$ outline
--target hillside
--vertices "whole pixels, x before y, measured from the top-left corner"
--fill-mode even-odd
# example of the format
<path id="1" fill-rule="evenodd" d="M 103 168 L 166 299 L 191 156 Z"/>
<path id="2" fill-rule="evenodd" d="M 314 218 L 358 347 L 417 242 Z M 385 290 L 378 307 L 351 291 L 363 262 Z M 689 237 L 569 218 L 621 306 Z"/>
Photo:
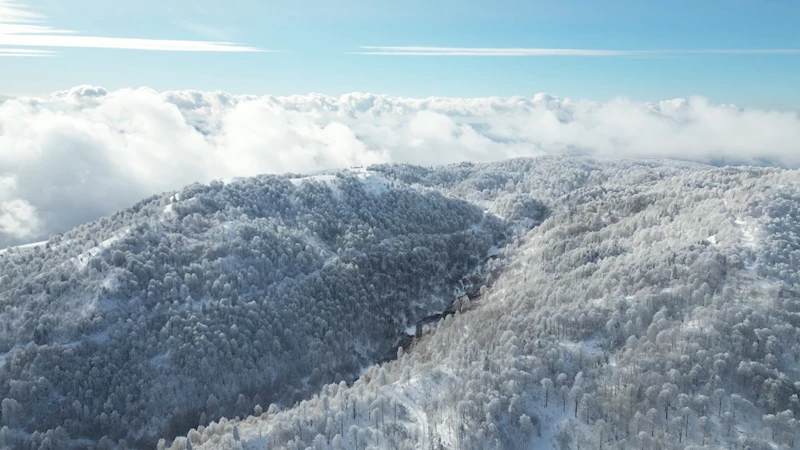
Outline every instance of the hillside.
<path id="1" fill-rule="evenodd" d="M 602 161 L 579 158 L 548 158 L 476 165 L 466 164 L 436 169 L 392 165 L 370 168 L 395 183 L 462 199 L 503 217 L 517 232 L 499 254 L 496 281 L 477 298 L 459 304 L 459 310 L 422 335 L 397 360 L 370 367 L 355 383 L 328 384 L 315 396 L 288 409 L 265 406 L 246 419 L 225 419 L 197 429 L 172 442 L 172 448 L 235 449 L 277 448 L 296 449 L 438 448 L 455 449 L 680 449 L 685 448 L 798 449 L 800 401 L 800 308 L 797 267 L 800 262 L 800 172 L 763 168 L 723 168 L 653 161 Z M 512 217 L 534 199 L 548 207 L 549 218 L 527 232 Z"/>
<path id="2" fill-rule="evenodd" d="M 336 449 L 680 449 L 685 448 L 798 449 L 800 394 L 800 172 L 771 168 L 717 167 L 670 161 L 551 157 L 431 168 L 396 164 L 304 175 L 264 176 L 194 186 L 144 200 L 131 208 L 42 242 L 0 252 L 0 387 L 3 397 L 0 445 L 11 448 Z"/>
<path id="3" fill-rule="evenodd" d="M 467 202 L 405 187 L 394 187 L 385 178 L 363 171 L 303 178 L 269 176 L 190 186 L 183 190 L 149 198 L 127 209 L 39 244 L 4 250 L 0 256 L 0 393 L 3 399 L 0 444 L 14 448 L 117 447 L 154 448 L 158 437 L 171 437 L 225 416 L 246 415 L 259 403 L 289 406 L 331 382 L 349 381 L 388 352 L 415 321 L 445 309 L 450 301 L 484 283 L 483 266 L 491 250 L 504 241 L 508 228 L 502 221 Z"/>

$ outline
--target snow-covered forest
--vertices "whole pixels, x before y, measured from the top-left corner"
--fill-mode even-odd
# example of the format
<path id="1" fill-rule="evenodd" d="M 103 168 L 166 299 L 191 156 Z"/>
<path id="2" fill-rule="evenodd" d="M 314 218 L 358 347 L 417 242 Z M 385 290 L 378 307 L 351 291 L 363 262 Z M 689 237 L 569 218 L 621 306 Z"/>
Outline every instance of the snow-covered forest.
<path id="1" fill-rule="evenodd" d="M 670 161 L 604 160 L 575 157 L 548 157 L 431 168 L 391 164 L 311 176 L 268 176 L 201 185 L 147 199 L 129 209 L 37 244 L 0 253 L 0 393 L 3 399 L 0 445 L 15 448 L 315 449 L 743 449 L 800 449 L 800 246 L 800 171 L 743 167 L 716 167 Z M 420 319 L 443 311 L 454 300 L 448 316 L 430 326 L 416 328 L 417 336 L 393 358 L 384 357 Z"/>

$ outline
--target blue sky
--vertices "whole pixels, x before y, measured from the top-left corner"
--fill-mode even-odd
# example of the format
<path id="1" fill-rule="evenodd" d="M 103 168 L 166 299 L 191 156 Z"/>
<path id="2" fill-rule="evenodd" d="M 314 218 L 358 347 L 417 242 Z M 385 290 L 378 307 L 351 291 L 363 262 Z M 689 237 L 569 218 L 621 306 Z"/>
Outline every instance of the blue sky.
<path id="1" fill-rule="evenodd" d="M 146 86 L 159 90 L 192 89 L 280 95 L 318 92 L 333 95 L 356 91 L 408 96 L 530 96 L 539 92 L 582 99 L 606 100 L 620 96 L 643 102 L 702 94 L 714 102 L 761 108 L 800 109 L 800 3 L 794 0 L 778 1 L 707 0 L 656 2 L 643 0 L 491 1 L 323 1 L 185 0 L 124 2 L 116 0 L 0 0 L 0 55 L 6 49 L 54 52 L 45 57 L 0 57 L 0 94 L 39 94 L 83 84 L 99 85 L 111 89 Z M 9 45 L 8 23 L 21 23 L 72 31 L 79 36 L 195 41 L 226 41 L 245 47 L 279 52 L 162 51 Z M 453 48 L 488 49 L 484 53 L 503 53 L 497 49 L 569 49 L 611 51 L 609 56 L 513 56 L 453 55 Z M 362 46 L 397 47 L 441 47 L 445 50 L 432 55 L 365 55 Z M 14 22 L 9 17 L 8 8 L 36 13 L 37 17 Z M 774 54 L 742 51 L 755 50 L 796 50 Z M 47 32 L 47 44 L 64 36 Z"/>

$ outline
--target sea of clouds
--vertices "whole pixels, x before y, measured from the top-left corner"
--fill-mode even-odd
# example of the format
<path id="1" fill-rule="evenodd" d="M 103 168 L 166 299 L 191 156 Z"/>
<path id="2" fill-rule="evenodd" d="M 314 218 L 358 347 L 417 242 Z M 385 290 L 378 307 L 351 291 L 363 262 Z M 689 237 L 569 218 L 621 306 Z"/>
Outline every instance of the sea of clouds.
<path id="1" fill-rule="evenodd" d="M 84 86 L 46 96 L 0 99 L 0 247 L 36 240 L 123 208 L 149 195 L 175 189 L 193 182 L 266 173 L 299 172 L 384 162 L 406 162 L 423 165 L 438 165 L 468 160 L 478 162 L 525 156 L 581 154 L 603 157 L 664 157 L 720 164 L 764 164 L 800 168 L 800 117 L 797 112 L 770 111 L 711 104 L 703 97 L 643 104 L 622 100 L 607 102 L 577 101 L 540 94 L 532 98 L 408 98 L 356 93 L 335 97 L 316 95 L 278 97 L 235 95 L 219 92 L 178 91 L 161 93 L 148 89 L 126 89 L 110 92 L 98 87 Z"/>

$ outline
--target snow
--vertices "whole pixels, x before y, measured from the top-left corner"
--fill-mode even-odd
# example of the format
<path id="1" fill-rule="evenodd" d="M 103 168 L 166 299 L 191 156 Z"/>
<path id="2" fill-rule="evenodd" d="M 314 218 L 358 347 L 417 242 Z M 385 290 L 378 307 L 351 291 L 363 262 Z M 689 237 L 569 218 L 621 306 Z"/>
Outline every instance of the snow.
<path id="1" fill-rule="evenodd" d="M 582 351 L 583 358 L 586 359 L 592 358 L 603 353 L 603 350 L 606 340 L 597 338 L 599 339 L 588 339 L 580 342 L 570 341 L 565 341 L 561 342 L 561 345 L 577 353 L 577 352 Z"/>
<path id="2" fill-rule="evenodd" d="M 365 189 L 365 191 L 373 195 L 379 195 L 389 191 L 390 187 L 390 182 L 384 178 L 373 173 L 366 171 L 358 174 L 358 178 L 362 183 Z"/>
<path id="3" fill-rule="evenodd" d="M 558 450 L 559 448 L 556 436 L 559 430 L 572 420 L 574 414 L 568 403 L 565 411 L 557 396 L 551 391 L 549 405 L 545 409 L 541 400 L 534 406 L 536 409 L 535 413 L 539 418 L 541 426 L 541 437 L 535 431 L 528 447 L 539 450 Z"/>
<path id="4" fill-rule="evenodd" d="M 710 243 L 712 245 L 717 246 L 718 244 L 716 237 L 716 235 L 713 235 L 706 238 L 706 241 Z"/>
<path id="5" fill-rule="evenodd" d="M 323 265 L 323 268 L 330 266 L 333 263 L 340 258 L 334 253 L 327 257 Z"/>
<path id="6" fill-rule="evenodd" d="M 170 349 L 165 352 L 157 355 L 150 359 L 149 363 L 155 367 L 159 367 L 163 368 L 169 366 Z"/>
<path id="7" fill-rule="evenodd" d="M 296 186 L 298 186 L 305 182 L 310 181 L 315 181 L 326 184 L 333 194 L 335 198 L 340 199 L 341 197 L 341 191 L 337 183 L 337 178 L 335 175 L 327 174 L 322 174 L 290 179 L 289 181 Z"/>
<path id="8" fill-rule="evenodd" d="M 22 250 L 26 249 L 30 249 L 46 245 L 50 241 L 44 240 L 46 241 L 42 241 L 36 242 L 15 246 L 8 247 L 4 249 L 0 249 L 0 255 L 1 255 L 12 249 Z"/>
<path id="9" fill-rule="evenodd" d="M 405 330 L 405 334 L 411 336 L 417 335 L 416 334 L 417 330 L 417 326 L 415 325 L 409 325 Z"/>
<path id="10" fill-rule="evenodd" d="M 316 181 L 326 183 L 334 183 L 337 179 L 336 175 L 325 174 L 320 175 L 315 175 L 297 178 L 291 178 L 290 182 L 297 186 L 301 184 L 306 181 Z"/>
<path id="11" fill-rule="evenodd" d="M 160 220 L 162 221 L 160 222 L 165 222 L 173 220 L 177 218 L 177 213 L 175 213 L 172 202 L 171 204 L 166 205 L 163 209 Z"/>
<path id="12" fill-rule="evenodd" d="M 333 191 L 334 195 L 338 198 L 341 194 L 338 185 L 340 179 L 339 175 L 352 176 L 361 182 L 366 192 L 373 195 L 379 195 L 389 191 L 391 183 L 386 179 L 362 167 L 355 167 L 331 173 L 324 173 L 293 178 L 289 179 L 296 187 L 307 181 L 314 181 L 324 183 Z"/>
<path id="13" fill-rule="evenodd" d="M 116 242 L 123 238 L 128 233 L 129 229 L 128 227 L 121 232 L 103 241 L 95 247 L 89 249 L 74 258 L 70 260 L 79 269 L 85 269 L 92 257 L 98 254 L 102 251 L 109 248 Z"/>
<path id="14" fill-rule="evenodd" d="M 755 252 L 758 246 L 757 234 L 759 230 L 757 226 L 752 224 L 741 217 L 736 217 L 734 222 L 740 230 L 741 234 L 740 243 L 743 247 L 751 252 Z M 755 266 L 753 258 L 745 258 L 744 264 L 746 272 L 754 276 L 755 272 Z"/>
<path id="15" fill-rule="evenodd" d="M 421 440 L 421 449 L 428 449 L 427 440 L 429 433 L 429 423 L 427 415 L 423 409 L 418 406 L 422 403 L 422 399 L 427 398 L 428 396 L 426 387 L 420 384 L 420 379 L 414 378 L 405 383 L 396 383 L 392 386 L 386 389 L 386 394 L 391 397 L 399 404 L 403 405 L 408 411 L 411 418 L 417 426 L 419 435 Z M 436 389 L 440 389 L 437 385 Z M 436 433 L 441 436 L 441 433 Z"/>
<path id="16" fill-rule="evenodd" d="M 700 320 L 694 319 L 690 321 L 683 327 L 687 331 L 695 331 L 702 332 L 705 328 L 704 324 Z"/>
<path id="17" fill-rule="evenodd" d="M 329 266 L 339 259 L 339 255 L 335 252 L 316 235 L 307 234 L 302 237 L 308 244 L 314 247 L 322 249 L 326 257 L 326 258 L 323 264 L 323 269 Z"/>
<path id="18" fill-rule="evenodd" d="M 740 228 L 742 235 L 741 242 L 746 248 L 755 249 L 757 245 L 757 241 L 756 237 L 757 231 L 757 227 L 749 223 L 745 220 L 741 218 L 737 218 L 734 223 Z"/>

